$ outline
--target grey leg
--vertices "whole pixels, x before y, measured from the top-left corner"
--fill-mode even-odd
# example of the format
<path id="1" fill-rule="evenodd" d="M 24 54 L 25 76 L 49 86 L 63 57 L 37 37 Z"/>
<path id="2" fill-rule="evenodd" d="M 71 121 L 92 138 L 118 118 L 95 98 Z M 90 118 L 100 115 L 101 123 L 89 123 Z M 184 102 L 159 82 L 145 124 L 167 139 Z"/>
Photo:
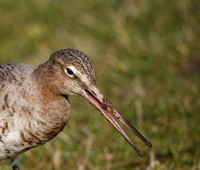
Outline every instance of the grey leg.
<path id="1" fill-rule="evenodd" d="M 17 160 L 17 163 L 13 165 L 12 166 L 13 170 L 19 170 L 19 164 Z"/>
<path id="2" fill-rule="evenodd" d="M 10 158 L 12 168 L 14 169 L 12 170 L 19 170 L 19 161 L 18 160 L 19 156 L 16 157 L 11 159 Z"/>

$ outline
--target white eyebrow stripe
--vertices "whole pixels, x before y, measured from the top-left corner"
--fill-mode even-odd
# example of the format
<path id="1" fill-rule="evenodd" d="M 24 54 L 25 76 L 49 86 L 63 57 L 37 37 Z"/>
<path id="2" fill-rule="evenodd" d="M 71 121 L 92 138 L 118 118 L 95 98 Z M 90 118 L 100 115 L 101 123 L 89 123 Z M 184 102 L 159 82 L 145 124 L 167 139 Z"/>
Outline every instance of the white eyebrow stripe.
<path id="1" fill-rule="evenodd" d="M 69 68 L 74 72 L 74 73 L 83 83 L 88 84 L 89 84 L 89 81 L 87 76 L 83 74 L 77 69 L 75 69 L 77 68 L 72 65 L 68 66 L 65 70 L 66 73 L 66 69 Z"/>

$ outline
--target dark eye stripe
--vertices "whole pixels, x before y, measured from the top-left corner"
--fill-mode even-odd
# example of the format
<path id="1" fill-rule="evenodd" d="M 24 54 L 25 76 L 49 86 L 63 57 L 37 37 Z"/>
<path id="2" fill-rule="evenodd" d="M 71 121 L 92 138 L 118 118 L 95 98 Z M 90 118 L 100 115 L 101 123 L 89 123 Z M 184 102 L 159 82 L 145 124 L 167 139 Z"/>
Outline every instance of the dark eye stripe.
<path id="1" fill-rule="evenodd" d="M 74 75 L 73 71 L 69 68 L 67 68 L 67 73 L 70 75 Z"/>

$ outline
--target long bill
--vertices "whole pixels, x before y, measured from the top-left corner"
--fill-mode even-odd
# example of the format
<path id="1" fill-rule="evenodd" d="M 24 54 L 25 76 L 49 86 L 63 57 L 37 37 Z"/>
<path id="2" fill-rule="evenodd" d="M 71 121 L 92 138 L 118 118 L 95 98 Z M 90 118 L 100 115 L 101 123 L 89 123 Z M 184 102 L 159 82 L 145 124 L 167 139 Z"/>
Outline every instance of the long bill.
<path id="1" fill-rule="evenodd" d="M 152 144 L 133 127 L 123 116 L 119 113 L 108 99 L 104 97 L 102 93 L 100 91 L 95 85 L 91 85 L 88 89 L 86 89 L 82 92 L 82 96 L 89 101 L 90 105 L 91 104 L 102 113 L 103 116 L 112 124 L 127 141 L 135 150 L 141 157 L 143 156 L 141 152 L 137 147 L 131 140 L 120 126 L 115 120 L 112 116 L 113 115 L 118 119 L 134 133 L 147 145 L 152 148 Z M 112 115 L 110 113 L 111 111 Z"/>

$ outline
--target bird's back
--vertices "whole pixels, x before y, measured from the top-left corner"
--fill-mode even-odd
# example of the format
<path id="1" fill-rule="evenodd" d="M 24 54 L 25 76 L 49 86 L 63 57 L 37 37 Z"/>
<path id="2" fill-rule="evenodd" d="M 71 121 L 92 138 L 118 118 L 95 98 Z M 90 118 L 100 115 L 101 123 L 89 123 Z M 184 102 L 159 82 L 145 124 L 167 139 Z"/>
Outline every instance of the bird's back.
<path id="1" fill-rule="evenodd" d="M 27 105 L 22 99 L 27 90 L 24 89 L 24 83 L 28 77 L 35 68 L 35 67 L 31 66 L 27 64 L 17 63 L 8 63 L 6 64 L 1 64 L 0 67 L 0 160 L 8 157 L 12 157 L 15 153 L 19 144 L 20 137 L 18 132 L 20 121 L 18 124 L 16 117 L 19 117 L 19 114 L 22 114 L 22 110 L 23 106 Z"/>
<path id="2" fill-rule="evenodd" d="M 31 74 L 34 71 L 35 67 L 27 64 L 19 63 L 7 63 L 5 64 L 0 64 L 0 123 L 7 117 L 12 116 L 15 114 L 16 108 L 17 106 L 11 105 L 11 104 L 13 100 L 17 101 L 16 98 L 16 97 L 20 97 L 27 91 L 25 88 L 26 85 L 28 85 L 28 84 L 24 85 L 24 84 Z M 23 104 L 22 102 L 21 105 Z M 1 132 L 0 134 L 1 136 Z"/>
<path id="3" fill-rule="evenodd" d="M 14 90 L 14 88 L 18 88 L 22 85 L 24 81 L 27 77 L 27 75 L 30 75 L 32 71 L 36 68 L 35 67 L 27 64 L 21 63 L 8 63 L 4 64 L 0 64 L 0 97 L 2 98 L 4 93 Z"/>
<path id="4" fill-rule="evenodd" d="M 28 85 L 28 84 L 24 85 L 24 84 L 29 77 L 30 74 L 34 71 L 35 67 L 27 64 L 19 63 L 8 63 L 4 64 L 0 64 L 0 123 L 7 117 L 12 116 L 14 115 L 16 110 L 16 106 L 12 105 L 11 104 L 13 100 L 17 101 L 16 98 L 16 97 L 20 97 L 27 91 L 25 88 L 26 85 Z M 1 132 L 0 134 L 1 136 Z"/>

